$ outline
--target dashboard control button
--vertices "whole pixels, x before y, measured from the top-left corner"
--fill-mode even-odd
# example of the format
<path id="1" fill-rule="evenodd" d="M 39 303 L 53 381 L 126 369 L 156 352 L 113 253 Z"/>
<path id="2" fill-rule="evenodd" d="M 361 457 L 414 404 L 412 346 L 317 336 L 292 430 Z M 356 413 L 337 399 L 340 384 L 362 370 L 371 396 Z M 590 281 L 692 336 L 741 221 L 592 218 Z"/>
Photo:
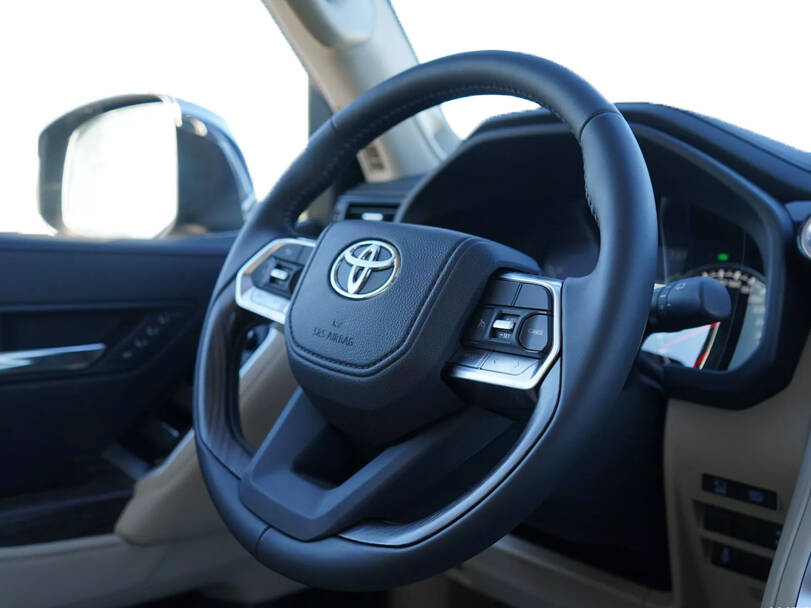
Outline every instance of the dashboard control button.
<path id="1" fill-rule="evenodd" d="M 771 549 L 777 548 L 782 532 L 782 524 L 765 520 L 708 504 L 704 508 L 704 528 L 709 531 L 729 536 Z"/>
<path id="2" fill-rule="evenodd" d="M 721 567 L 736 572 L 745 576 L 765 581 L 767 580 L 771 565 L 771 559 L 757 555 L 719 543 L 713 543 L 711 551 L 711 562 L 716 566 Z"/>
<path id="3" fill-rule="evenodd" d="M 451 362 L 468 367 L 477 369 L 481 367 L 482 362 L 489 353 L 483 350 L 462 347 L 458 349 L 451 359 Z"/>
<path id="4" fill-rule="evenodd" d="M 498 306 L 512 306 L 519 289 L 520 284 L 516 282 L 503 279 L 490 280 L 488 284 L 483 297 L 483 303 Z"/>
<path id="5" fill-rule="evenodd" d="M 540 285 L 526 283 L 521 285 L 520 290 L 514 304 L 515 307 L 547 311 L 551 309 L 551 296 L 548 290 L 544 287 Z"/>
<path id="6" fill-rule="evenodd" d="M 752 486 L 739 482 L 707 474 L 702 474 L 702 488 L 704 491 L 746 502 L 759 506 L 771 509 L 777 509 L 777 495 L 775 491 Z"/>
<path id="7" fill-rule="evenodd" d="M 721 496 L 730 496 L 730 484 L 734 482 L 721 478 L 706 474 L 702 475 L 702 486 L 703 490 Z"/>
<path id="8" fill-rule="evenodd" d="M 490 371 L 510 375 L 518 375 L 524 372 L 537 361 L 527 358 L 509 354 L 493 352 L 486 357 L 481 365 L 482 370 Z"/>
<path id="9" fill-rule="evenodd" d="M 522 324 L 519 336 L 519 343 L 528 350 L 535 351 L 542 351 L 547 349 L 550 343 L 551 336 L 550 335 L 550 317 L 540 314 L 535 314 L 526 318 Z"/>

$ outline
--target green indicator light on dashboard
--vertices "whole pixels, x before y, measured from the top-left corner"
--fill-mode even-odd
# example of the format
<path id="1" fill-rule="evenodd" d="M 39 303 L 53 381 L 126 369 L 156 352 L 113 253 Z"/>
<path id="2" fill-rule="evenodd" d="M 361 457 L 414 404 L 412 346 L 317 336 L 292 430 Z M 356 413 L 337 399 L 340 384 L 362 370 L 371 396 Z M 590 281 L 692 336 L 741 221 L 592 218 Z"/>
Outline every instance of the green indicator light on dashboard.
<path id="1" fill-rule="evenodd" d="M 724 252 L 721 252 L 716 255 L 718 261 L 725 262 L 729 260 L 729 254 Z"/>

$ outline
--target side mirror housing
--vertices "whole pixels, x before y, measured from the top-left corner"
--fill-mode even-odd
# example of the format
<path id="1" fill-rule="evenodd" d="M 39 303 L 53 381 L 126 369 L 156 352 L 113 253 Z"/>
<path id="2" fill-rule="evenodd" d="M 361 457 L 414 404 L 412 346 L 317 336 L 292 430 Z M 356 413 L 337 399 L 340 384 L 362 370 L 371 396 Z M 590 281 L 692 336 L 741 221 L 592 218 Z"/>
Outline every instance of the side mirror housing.
<path id="1" fill-rule="evenodd" d="M 201 233 L 238 229 L 255 200 L 252 182 L 243 157 L 224 121 L 213 113 L 191 103 L 158 95 L 128 95 L 96 101 L 67 113 L 44 129 L 39 138 L 39 172 L 38 193 L 40 214 L 58 233 L 72 236 L 102 238 L 152 238 L 169 234 Z"/>

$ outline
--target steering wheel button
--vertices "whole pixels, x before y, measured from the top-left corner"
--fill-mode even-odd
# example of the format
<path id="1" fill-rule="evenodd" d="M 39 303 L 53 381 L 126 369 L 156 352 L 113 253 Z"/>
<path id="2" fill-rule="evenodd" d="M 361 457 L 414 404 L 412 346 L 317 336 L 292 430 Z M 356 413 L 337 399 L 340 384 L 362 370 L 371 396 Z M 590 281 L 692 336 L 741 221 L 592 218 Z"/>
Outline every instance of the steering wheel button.
<path id="1" fill-rule="evenodd" d="M 521 326 L 521 330 L 519 336 L 519 343 L 528 350 L 535 351 L 542 351 L 548 348 L 550 340 L 550 317 L 540 314 L 535 314 L 528 317 Z"/>
<path id="2" fill-rule="evenodd" d="M 544 287 L 540 285 L 526 283 L 522 285 L 514 304 L 515 307 L 547 311 L 551 309 L 551 296 L 548 290 Z"/>
<path id="3" fill-rule="evenodd" d="M 283 268 L 275 267 L 270 272 L 270 278 L 275 279 L 279 281 L 286 281 L 289 277 L 289 272 Z"/>
<path id="4" fill-rule="evenodd" d="M 515 298 L 519 288 L 519 284 L 513 281 L 502 279 L 496 279 L 489 282 L 483 297 L 483 303 L 490 305 L 501 306 L 511 306 Z"/>
<path id="5" fill-rule="evenodd" d="M 464 348 L 465 347 L 457 349 L 450 362 L 477 369 L 480 368 L 482 363 L 488 352 L 483 350 L 478 349 Z"/>
<path id="6" fill-rule="evenodd" d="M 290 262 L 298 262 L 304 248 L 304 247 L 293 243 L 289 243 L 283 245 L 274 252 L 274 256 L 280 259 Z"/>
<path id="7" fill-rule="evenodd" d="M 509 354 L 493 352 L 489 354 L 482 363 L 481 368 L 483 370 L 495 372 L 510 375 L 518 375 L 526 371 L 532 365 L 536 363 L 536 360 Z"/>
<path id="8" fill-rule="evenodd" d="M 489 308 L 479 308 L 471 318 L 466 333 L 466 339 L 476 342 L 485 340 L 487 337 L 493 322 L 493 317 L 496 310 Z"/>
<path id="9" fill-rule="evenodd" d="M 495 330 L 502 330 L 510 332 L 514 329 L 515 325 L 515 321 L 511 319 L 505 318 L 499 318 L 494 321 L 492 327 Z"/>

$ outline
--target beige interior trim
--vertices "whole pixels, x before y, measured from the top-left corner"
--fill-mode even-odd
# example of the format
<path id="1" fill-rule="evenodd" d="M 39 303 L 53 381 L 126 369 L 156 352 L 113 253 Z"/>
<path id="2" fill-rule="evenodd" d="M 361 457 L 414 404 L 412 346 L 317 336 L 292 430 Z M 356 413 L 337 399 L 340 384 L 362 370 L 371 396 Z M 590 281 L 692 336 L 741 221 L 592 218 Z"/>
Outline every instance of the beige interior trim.
<path id="1" fill-rule="evenodd" d="M 784 526 L 780 545 L 773 561 L 772 570 L 762 601 L 762 608 L 770 608 L 776 606 L 793 606 L 797 604 L 800 587 L 811 553 L 811 468 L 811 442 L 806 447 L 805 456 Z M 806 407 L 811 407 L 811 402 L 806 396 Z"/>
<path id="2" fill-rule="evenodd" d="M 800 582 L 811 552 L 811 445 L 808 440 L 811 427 L 811 344 L 806 346 L 791 384 L 783 391 L 757 406 L 739 411 L 719 409 L 675 400 L 668 404 L 664 442 L 664 467 L 668 530 L 673 588 L 669 594 L 650 590 L 512 536 L 505 537 L 489 549 L 448 573 L 454 580 L 514 606 L 642 606 L 664 608 L 740 608 L 755 607 L 795 606 Z M 777 553 L 753 544 L 703 530 L 701 520 L 703 504 L 718 506 L 775 522 L 786 522 Z M 707 551 L 709 542 L 716 540 L 767 558 L 775 557 L 767 590 L 764 583 L 710 564 Z M 705 472 L 778 492 L 778 510 L 773 510 L 714 495 L 701 491 L 701 474 Z"/>
<path id="3" fill-rule="evenodd" d="M 457 568 L 448 571 L 448 575 L 456 581 L 508 604 L 520 608 L 587 606 L 606 608 L 635 608 L 664 605 L 662 595 L 631 582 L 586 565 L 516 537 L 508 535 L 483 552 Z"/>
<path id="4" fill-rule="evenodd" d="M 390 77 L 417 64 L 417 58 L 388 0 L 262 0 L 279 26 L 317 87 L 334 111 L 343 108 L 362 93 Z M 438 108 L 432 108 L 394 127 L 357 156 L 368 181 L 383 181 L 427 172 L 436 166 L 460 142 Z M 350 28 L 346 25 L 350 20 L 360 25 Z"/>
<path id="5" fill-rule="evenodd" d="M 297 589 L 298 585 L 268 570 L 259 564 L 226 531 L 219 534 L 189 540 L 147 547 L 131 545 L 115 534 L 20 547 L 0 548 L 0 604 L 5 608 L 104 607 L 132 605 L 175 593 L 216 584 L 216 590 L 229 597 L 246 597 L 251 601 L 265 597 L 279 597 Z M 251 598 L 249 592 L 256 593 L 259 589 L 241 586 L 245 577 L 262 583 L 261 593 Z"/>
<path id="6" fill-rule="evenodd" d="M 136 483 L 133 497 L 122 512 L 114 532 L 131 543 L 143 545 L 164 543 L 224 531 L 225 527 L 211 502 L 198 465 L 192 432 L 189 433 L 164 463 Z M 244 433 L 248 442 L 255 446 L 260 443 L 297 386 L 288 365 L 283 333 L 272 328 L 267 337 L 243 367 L 240 374 L 240 414 Z"/>
<path id="7" fill-rule="evenodd" d="M 257 448 L 279 415 L 297 386 L 289 366 L 283 333 L 271 327 L 270 333 L 253 355 L 243 366 L 240 372 L 240 413 L 243 432 L 248 443 Z"/>
<path id="8" fill-rule="evenodd" d="M 753 407 L 738 411 L 707 407 L 681 401 L 671 401 L 668 406 L 665 428 L 664 459 L 669 541 L 675 605 L 684 606 L 755 608 L 761 605 L 765 584 L 756 580 L 711 564 L 708 553 L 710 541 L 721 541 L 730 546 L 770 558 L 774 556 L 774 551 L 746 542 L 704 531 L 701 524 L 703 505 L 714 505 L 781 524 L 785 519 L 808 442 L 811 417 L 808 396 L 811 392 L 811 347 L 806 345 L 791 384 L 779 394 Z M 701 488 L 702 472 L 777 491 L 779 508 L 773 510 L 705 492 Z M 783 537 L 780 544 L 785 545 L 791 539 Z"/>

